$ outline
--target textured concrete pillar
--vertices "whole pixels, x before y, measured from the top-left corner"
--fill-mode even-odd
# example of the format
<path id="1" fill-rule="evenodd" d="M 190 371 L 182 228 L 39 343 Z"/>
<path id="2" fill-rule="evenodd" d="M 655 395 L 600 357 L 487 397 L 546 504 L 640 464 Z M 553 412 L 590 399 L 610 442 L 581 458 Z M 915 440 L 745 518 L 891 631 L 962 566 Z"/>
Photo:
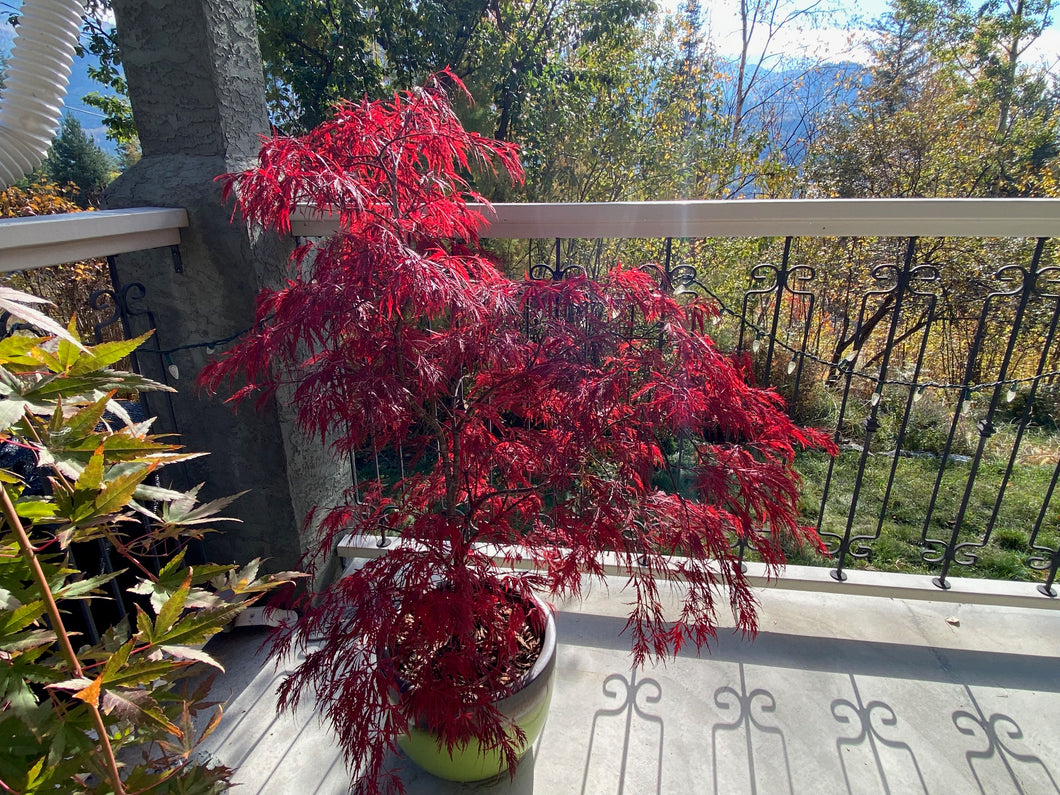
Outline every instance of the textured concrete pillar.
<path id="1" fill-rule="evenodd" d="M 285 265 L 289 242 L 251 233 L 229 221 L 233 207 L 222 207 L 216 176 L 245 168 L 257 153 L 261 134 L 268 132 L 263 76 L 251 0 L 113 0 L 133 111 L 144 157 L 110 186 L 104 199 L 107 207 L 164 206 L 185 207 L 191 224 L 182 234 L 179 265 L 167 249 L 120 256 L 116 268 L 123 284 L 143 283 L 147 294 L 137 305 L 151 310 L 157 323 L 160 348 L 168 349 L 226 338 L 248 328 L 253 322 L 253 301 L 261 286 L 276 279 Z M 272 405 L 259 414 L 249 404 L 235 413 L 218 399 L 199 394 L 193 382 L 210 354 L 201 346 L 172 352 L 170 359 L 180 373 L 173 408 L 182 442 L 191 451 L 210 451 L 210 455 L 186 464 L 192 484 L 204 481 L 203 499 L 249 490 L 228 512 L 244 523 L 226 525 L 224 535 L 208 538 L 208 552 L 218 562 L 270 556 L 273 568 L 294 566 L 300 554 L 299 527 L 308 506 L 323 502 L 348 483 L 348 471 L 313 445 L 304 445 L 292 427 L 288 410 Z M 143 355 L 145 374 L 160 378 L 171 361 Z M 166 424 L 165 407 L 156 399 L 152 408 Z"/>

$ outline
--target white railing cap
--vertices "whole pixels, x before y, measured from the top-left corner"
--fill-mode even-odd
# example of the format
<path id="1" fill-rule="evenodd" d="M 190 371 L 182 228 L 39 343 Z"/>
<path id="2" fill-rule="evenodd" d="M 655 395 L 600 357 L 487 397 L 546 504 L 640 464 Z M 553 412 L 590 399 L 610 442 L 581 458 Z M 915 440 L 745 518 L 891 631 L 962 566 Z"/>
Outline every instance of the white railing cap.
<path id="1" fill-rule="evenodd" d="M 188 217 L 185 209 L 145 207 L 129 209 L 47 215 L 0 220 L 0 272 L 24 270 L 152 248 L 180 244 L 179 230 L 188 226 Z"/>
<path id="2" fill-rule="evenodd" d="M 497 238 L 649 238 L 883 236 L 1020 237 L 1048 237 L 1060 235 L 1060 200 L 1046 199 L 791 199 L 783 200 L 761 200 L 564 204 L 494 204 L 495 218 L 487 208 L 480 210 L 488 222 L 481 236 Z"/>
<path id="3" fill-rule="evenodd" d="M 1018 237 L 1060 237 L 1060 199 L 786 199 L 782 200 L 740 200 L 542 204 L 494 204 L 491 208 L 475 207 L 487 220 L 482 237 L 516 239 L 580 238 L 651 238 L 879 236 Z M 292 215 L 292 233 L 303 236 L 326 235 L 337 229 L 337 216 L 317 214 L 306 208 Z"/>
<path id="4" fill-rule="evenodd" d="M 935 587 L 932 575 L 858 570 L 847 570 L 847 580 L 836 581 L 827 567 L 787 565 L 776 577 L 764 563 L 745 562 L 748 583 L 758 588 L 906 599 L 910 600 L 1060 610 L 1060 599 L 1046 597 L 1038 591 L 1035 583 L 960 577 L 951 577 L 945 590 Z M 413 540 L 391 537 L 387 547 L 379 547 L 378 536 L 367 536 L 351 533 L 340 539 L 337 548 L 338 557 L 346 561 L 379 558 L 397 545 L 417 545 Z M 500 566 L 526 570 L 536 568 L 529 550 L 516 546 L 502 546 L 478 544 L 476 549 L 491 557 Z M 629 562 L 610 551 L 596 555 L 596 562 L 607 575 L 629 577 Z M 678 574 L 683 559 L 675 556 L 667 562 L 674 579 L 682 579 Z M 709 566 L 717 570 L 718 564 L 712 561 Z M 719 581 L 725 581 L 719 570 Z"/>

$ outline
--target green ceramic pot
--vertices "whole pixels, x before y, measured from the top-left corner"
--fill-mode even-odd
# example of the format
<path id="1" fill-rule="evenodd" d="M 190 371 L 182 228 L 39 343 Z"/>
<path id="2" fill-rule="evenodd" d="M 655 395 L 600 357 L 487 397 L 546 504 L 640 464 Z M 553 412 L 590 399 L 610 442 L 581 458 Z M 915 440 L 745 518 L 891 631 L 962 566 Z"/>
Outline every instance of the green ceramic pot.
<path id="1" fill-rule="evenodd" d="M 547 618 L 542 652 L 532 669 L 527 673 L 519 689 L 494 704 L 511 724 L 519 726 L 525 734 L 525 741 L 518 752 L 520 760 L 540 735 L 545 723 L 554 686 L 556 655 L 556 631 L 554 618 L 548 607 L 535 597 L 536 602 Z M 398 738 L 398 744 L 408 757 L 427 772 L 446 780 L 461 782 L 476 781 L 495 777 L 506 770 L 502 755 L 498 749 L 483 749 L 479 741 L 473 740 L 466 746 L 454 748 L 452 755 L 439 745 L 437 735 L 421 728 L 411 727 L 409 733 Z"/>

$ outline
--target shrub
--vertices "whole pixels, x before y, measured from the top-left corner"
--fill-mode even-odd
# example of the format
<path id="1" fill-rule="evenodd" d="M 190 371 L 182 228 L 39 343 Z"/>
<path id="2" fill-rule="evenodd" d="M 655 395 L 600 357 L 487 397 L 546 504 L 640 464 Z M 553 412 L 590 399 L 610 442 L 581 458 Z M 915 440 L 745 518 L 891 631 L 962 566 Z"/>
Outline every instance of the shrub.
<path id="1" fill-rule="evenodd" d="M 218 514 L 232 498 L 196 505 L 196 488 L 186 494 L 146 483 L 160 467 L 192 456 L 150 434 L 150 422 L 132 423 L 115 397 L 118 392 L 166 388 L 131 373 L 108 369 L 145 339 L 83 347 L 70 326 L 63 340 L 15 336 L 0 341 L 0 434 L 5 441 L 30 449 L 47 475 L 50 494 L 31 494 L 24 481 L 9 470 L 0 470 L 3 524 L 0 530 L 0 714 L 0 783 L 5 791 L 110 793 L 155 792 L 218 792 L 225 788 L 230 771 L 192 758 L 197 743 L 215 727 L 219 713 L 199 731 L 192 720 L 205 705 L 205 686 L 183 689 L 204 665 L 221 668 L 200 646 L 262 593 L 292 578 L 287 574 L 256 578 L 257 561 L 243 567 L 186 564 L 185 546 L 223 520 Z M 96 644 L 73 632 L 70 612 L 78 602 L 104 602 L 106 588 L 120 576 L 136 600 L 135 611 L 105 630 Z M 69 554 L 74 544 L 102 543 L 125 569 L 93 575 L 78 569 Z M 6 307 L 25 314 L 8 290 L 2 295 Z M 126 422 L 105 420 L 108 410 Z"/>

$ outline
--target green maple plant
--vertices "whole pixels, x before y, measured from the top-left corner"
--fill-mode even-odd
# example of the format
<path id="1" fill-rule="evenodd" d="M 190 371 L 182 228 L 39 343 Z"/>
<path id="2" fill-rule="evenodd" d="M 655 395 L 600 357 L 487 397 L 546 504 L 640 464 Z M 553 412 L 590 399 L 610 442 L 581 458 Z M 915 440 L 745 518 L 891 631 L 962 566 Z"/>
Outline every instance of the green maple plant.
<path id="1" fill-rule="evenodd" d="M 168 388 L 135 374 L 109 369 L 147 337 L 86 347 L 77 339 L 73 322 L 66 331 L 24 306 L 31 298 L 2 287 L 2 306 L 63 336 L 49 337 L 12 336 L 0 341 L 0 440 L 32 450 L 38 469 L 46 473 L 51 493 L 33 495 L 24 477 L 0 468 L 0 747 L 0 789 L 6 792 L 164 793 L 218 792 L 226 789 L 231 770 L 193 759 L 194 748 L 219 722 L 220 707 L 198 731 L 193 720 L 205 704 L 209 681 L 201 677 L 205 667 L 222 668 L 201 646 L 264 592 L 291 580 L 292 574 L 257 577 L 257 560 L 245 567 L 186 564 L 186 544 L 209 530 L 232 497 L 196 505 L 196 489 L 183 492 L 149 484 L 148 478 L 162 467 L 193 456 L 149 433 L 151 422 L 134 423 L 115 399 L 119 393 Z M 134 574 L 135 612 L 103 631 L 94 645 L 70 628 L 70 614 L 78 601 L 104 599 L 104 586 L 125 572 Z M 104 541 L 124 569 L 93 577 L 79 570 L 68 553 L 73 544 Z"/>

